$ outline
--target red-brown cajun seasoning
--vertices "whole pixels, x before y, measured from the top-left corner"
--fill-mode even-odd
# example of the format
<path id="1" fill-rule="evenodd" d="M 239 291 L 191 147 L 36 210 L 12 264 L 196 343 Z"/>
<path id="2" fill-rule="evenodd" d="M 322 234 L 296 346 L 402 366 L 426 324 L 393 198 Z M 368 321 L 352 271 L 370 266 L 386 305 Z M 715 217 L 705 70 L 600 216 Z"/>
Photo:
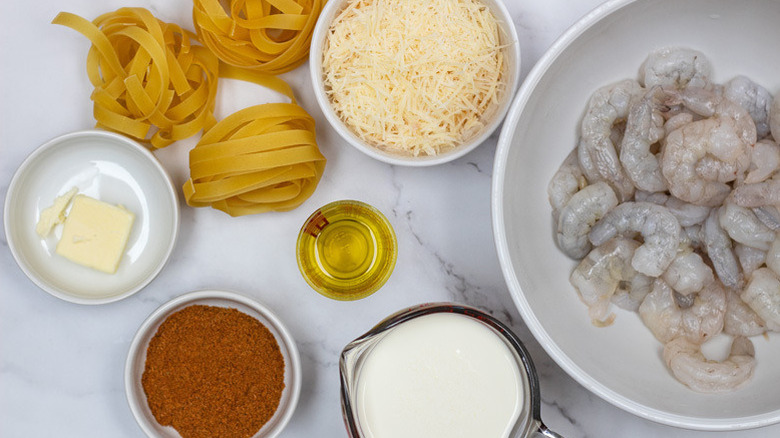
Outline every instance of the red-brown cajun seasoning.
<path id="1" fill-rule="evenodd" d="M 271 418 L 278 407 L 284 387 L 285 362 L 273 334 L 258 320 L 235 309 L 201 305 L 191 305 L 169 316 L 160 326 L 148 347 L 142 383 L 150 409 L 159 424 L 175 428 L 183 438 L 251 438 Z"/>

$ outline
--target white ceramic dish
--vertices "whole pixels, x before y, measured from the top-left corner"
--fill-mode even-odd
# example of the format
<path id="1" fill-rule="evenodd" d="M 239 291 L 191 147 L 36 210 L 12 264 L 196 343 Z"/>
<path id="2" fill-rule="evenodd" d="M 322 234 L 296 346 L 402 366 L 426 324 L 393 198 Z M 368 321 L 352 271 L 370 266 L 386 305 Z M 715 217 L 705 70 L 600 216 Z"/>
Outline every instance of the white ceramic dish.
<path id="1" fill-rule="evenodd" d="M 20 268 L 40 288 L 61 299 L 80 304 L 100 304 L 116 301 L 131 295 L 146 286 L 161 271 L 174 247 L 179 226 L 179 208 L 176 192 L 170 179 L 162 166 L 148 150 L 136 142 L 118 134 L 97 130 L 69 133 L 46 142 L 27 157 L 13 177 L 6 196 L 4 212 L 4 225 L 9 247 Z M 123 205 L 136 215 L 123 258 L 115 274 L 108 274 L 78 265 L 56 254 L 55 249 L 63 227 L 57 226 L 47 238 L 41 239 L 34 230 L 42 210 L 51 205 L 56 197 L 76 186 L 81 193 L 109 203 Z"/>
<path id="2" fill-rule="evenodd" d="M 286 364 L 284 381 L 285 385 L 277 411 L 253 438 L 271 438 L 277 436 L 288 423 L 296 407 L 300 392 L 302 379 L 300 359 L 297 347 L 290 333 L 273 312 L 254 300 L 237 293 L 222 291 L 208 290 L 193 292 L 177 297 L 158 308 L 142 323 L 131 343 L 125 367 L 125 387 L 127 399 L 132 412 L 142 430 L 151 438 L 181 438 L 174 428 L 159 426 L 149 408 L 141 382 L 146 359 L 146 349 L 161 323 L 170 315 L 186 307 L 193 305 L 204 305 L 234 308 L 258 320 L 271 331 L 276 339 Z"/>
<path id="3" fill-rule="evenodd" d="M 687 46 L 702 51 L 712 62 L 715 81 L 721 83 L 738 74 L 744 74 L 774 93 L 780 93 L 780 58 L 774 55 L 780 36 L 780 3 L 775 0 L 750 0 L 742 2 L 727 0 L 615 0 L 601 5 L 568 30 L 546 53 L 526 78 L 504 123 L 495 160 L 492 199 L 494 235 L 500 262 L 513 299 L 530 330 L 553 359 L 579 383 L 609 402 L 636 415 L 673 426 L 706 430 L 731 430 L 758 427 L 780 421 L 780 393 L 774 389 L 780 378 L 780 339 L 773 333 L 769 340 L 754 338 L 758 365 L 751 383 L 736 392 L 718 395 L 702 395 L 688 389 L 671 377 L 661 358 L 662 347 L 636 315 L 620 310 L 614 325 L 606 328 L 594 328 L 567 277 L 576 264 L 561 253 L 554 244 L 551 212 L 546 191 L 549 180 L 576 143 L 581 118 L 591 93 L 597 88 L 623 78 L 635 78 L 643 60 L 651 50 L 665 46 Z"/>
<path id="4" fill-rule="evenodd" d="M 324 7 L 313 32 L 309 60 L 310 71 L 316 99 L 327 120 L 337 133 L 352 146 L 375 159 L 391 164 L 410 166 L 429 166 L 445 163 L 461 157 L 474 149 L 485 141 L 501 123 L 511 103 L 513 94 L 519 82 L 520 68 L 520 47 L 516 31 L 511 16 L 501 0 L 480 0 L 491 9 L 501 29 L 501 42 L 506 45 L 505 54 L 508 67 L 506 82 L 507 86 L 498 108 L 481 132 L 470 140 L 447 152 L 433 156 L 405 156 L 384 151 L 360 139 L 338 116 L 331 105 L 325 91 L 322 68 L 322 56 L 324 44 L 330 24 L 350 0 L 331 0 Z"/>

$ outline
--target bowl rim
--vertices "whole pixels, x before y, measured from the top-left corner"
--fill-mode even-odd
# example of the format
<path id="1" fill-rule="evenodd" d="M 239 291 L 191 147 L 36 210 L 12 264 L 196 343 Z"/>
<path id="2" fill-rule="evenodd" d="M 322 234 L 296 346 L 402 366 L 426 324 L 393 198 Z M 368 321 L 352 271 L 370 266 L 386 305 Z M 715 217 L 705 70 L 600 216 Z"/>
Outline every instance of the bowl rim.
<path id="1" fill-rule="evenodd" d="M 501 130 L 494 159 L 493 176 L 491 183 L 491 210 L 493 235 L 500 267 L 511 296 L 522 318 L 535 338 L 553 360 L 571 377 L 581 385 L 607 402 L 632 414 L 658 423 L 681 428 L 705 431 L 731 431 L 763 427 L 780 422 L 780 412 L 776 412 L 731 419 L 721 419 L 701 418 L 675 414 L 646 406 L 617 393 L 591 377 L 564 353 L 542 326 L 524 295 L 513 266 L 505 236 L 504 207 L 502 202 L 504 195 L 503 183 L 506 176 L 506 163 L 517 124 L 534 89 L 551 65 L 566 48 L 579 36 L 608 15 L 639 0 L 608 0 L 582 17 L 570 27 L 548 48 L 523 81 L 509 110 Z"/>
<path id="2" fill-rule="evenodd" d="M 494 4 L 496 8 L 491 8 L 492 12 L 499 15 L 495 17 L 497 22 L 503 22 L 508 23 L 501 28 L 509 32 L 507 40 L 512 41 L 511 47 L 515 60 L 508 68 L 516 72 L 510 85 L 507 89 L 506 102 L 501 105 L 495 115 L 495 119 L 479 134 L 467 142 L 447 152 L 432 156 L 411 157 L 387 152 L 367 144 L 356 135 L 342 122 L 333 109 L 325 93 L 321 71 L 322 52 L 318 50 L 309 50 L 309 70 L 315 98 L 319 107 L 329 124 L 339 135 L 344 140 L 354 148 L 375 159 L 389 164 L 413 167 L 424 167 L 442 164 L 455 160 L 467 154 L 485 142 L 499 127 L 511 106 L 511 102 L 520 82 L 521 70 L 521 52 L 519 38 L 512 17 L 505 5 L 503 0 L 488 0 L 489 4 Z M 319 47 L 325 40 L 330 23 L 321 18 L 316 24 L 312 35 L 311 44 L 312 48 Z M 331 0 L 325 4 L 320 14 L 324 18 L 338 8 L 342 8 L 344 3 L 350 0 Z"/>
<path id="3" fill-rule="evenodd" d="M 205 299 L 216 299 L 237 302 L 253 309 L 268 319 L 289 353 L 290 387 L 288 407 L 281 414 L 275 428 L 269 429 L 267 434 L 262 438 L 269 438 L 276 437 L 286 427 L 295 411 L 299 400 L 302 383 L 302 375 L 300 354 L 294 339 L 288 329 L 271 309 L 253 298 L 237 292 L 213 289 L 206 289 L 186 293 L 173 298 L 161 305 L 147 316 L 137 330 L 130 344 L 124 366 L 124 386 L 126 399 L 136 422 L 146 435 L 152 438 L 158 437 L 153 430 L 148 429 L 143 415 L 139 407 L 144 401 L 133 397 L 134 392 L 130 389 L 135 383 L 132 378 L 134 360 L 147 345 L 142 345 L 142 340 L 156 324 L 162 322 L 162 318 L 174 308 Z"/>
<path id="4" fill-rule="evenodd" d="M 111 303 L 124 299 L 140 291 L 156 278 L 168 262 L 177 242 L 180 225 L 180 210 L 177 193 L 170 175 L 151 151 L 136 141 L 123 135 L 109 131 L 97 129 L 89 129 L 70 132 L 59 135 L 48 140 L 36 148 L 24 159 L 15 172 L 9 184 L 6 194 L 3 213 L 4 229 L 9 249 L 17 265 L 30 280 L 38 287 L 51 295 L 68 302 L 86 305 L 95 305 Z M 16 198 L 20 182 L 29 167 L 33 165 L 41 155 L 69 140 L 81 137 L 105 138 L 110 140 L 119 147 L 126 147 L 142 154 L 162 177 L 166 182 L 165 186 L 172 205 L 172 215 L 173 228 L 170 241 L 163 255 L 162 261 L 147 277 L 137 284 L 121 293 L 106 297 L 85 297 L 63 291 L 45 282 L 24 262 L 18 250 L 9 222 L 12 199 Z"/>

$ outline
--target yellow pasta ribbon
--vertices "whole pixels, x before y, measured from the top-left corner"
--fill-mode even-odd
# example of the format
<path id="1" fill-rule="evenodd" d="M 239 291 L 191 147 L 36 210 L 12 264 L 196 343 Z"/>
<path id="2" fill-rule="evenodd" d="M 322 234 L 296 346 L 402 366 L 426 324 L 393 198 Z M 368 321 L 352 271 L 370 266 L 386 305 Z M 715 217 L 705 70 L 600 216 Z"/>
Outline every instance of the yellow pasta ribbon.
<path id="1" fill-rule="evenodd" d="M 198 37 L 176 25 L 160 21 L 144 8 L 122 8 L 102 15 L 91 22 L 72 13 L 62 12 L 55 17 L 53 23 L 70 27 L 87 37 L 92 43 L 87 59 L 87 73 L 94 90 L 91 96 L 94 116 L 98 127 L 118 132 L 160 148 L 193 135 L 214 125 L 216 121 L 213 115 L 219 69 L 219 60 L 206 47 L 191 44 Z"/>
<path id="2" fill-rule="evenodd" d="M 303 108 L 296 104 L 294 95 L 288 84 L 275 76 L 220 64 L 220 77 L 244 80 L 268 87 L 289 97 L 292 103 L 271 103 L 253 106 L 234 113 L 219 122 L 206 132 L 189 154 L 191 177 L 182 187 L 188 205 L 195 207 L 209 206 L 235 216 L 294 209 L 311 196 L 323 173 L 326 160 L 317 147 L 314 120 Z"/>
<path id="3" fill-rule="evenodd" d="M 194 0 L 193 21 L 200 40 L 223 62 L 235 66 L 249 68 L 271 74 L 280 74 L 291 70 L 303 63 L 308 55 L 313 30 L 324 3 L 324 0 L 229 0 L 229 12 L 222 5 L 219 0 Z"/>
<path id="4" fill-rule="evenodd" d="M 190 152 L 190 165 L 191 177 L 182 187 L 188 205 L 195 207 L 209 206 L 235 216 L 274 211 L 286 211 L 296 208 L 312 194 L 322 176 L 326 160 L 317 147 L 314 129 L 314 119 L 295 103 L 271 103 L 251 107 L 238 111 L 219 122 L 207 132 Z"/>

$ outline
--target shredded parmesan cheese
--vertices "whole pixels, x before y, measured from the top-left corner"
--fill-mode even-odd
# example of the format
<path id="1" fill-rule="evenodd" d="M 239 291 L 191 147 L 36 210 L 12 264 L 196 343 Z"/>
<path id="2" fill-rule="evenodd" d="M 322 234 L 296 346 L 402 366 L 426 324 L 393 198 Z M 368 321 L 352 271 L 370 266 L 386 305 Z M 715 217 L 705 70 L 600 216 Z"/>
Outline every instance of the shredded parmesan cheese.
<path id="1" fill-rule="evenodd" d="M 497 23 L 489 9 L 477 0 L 351 0 L 330 26 L 323 53 L 323 71 L 326 90 L 336 113 L 361 138 L 380 149 L 404 155 L 435 155 L 453 148 L 477 134 L 495 111 L 504 88 L 504 62 Z"/>

